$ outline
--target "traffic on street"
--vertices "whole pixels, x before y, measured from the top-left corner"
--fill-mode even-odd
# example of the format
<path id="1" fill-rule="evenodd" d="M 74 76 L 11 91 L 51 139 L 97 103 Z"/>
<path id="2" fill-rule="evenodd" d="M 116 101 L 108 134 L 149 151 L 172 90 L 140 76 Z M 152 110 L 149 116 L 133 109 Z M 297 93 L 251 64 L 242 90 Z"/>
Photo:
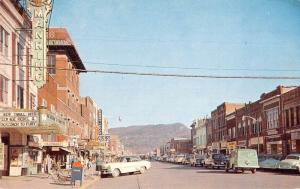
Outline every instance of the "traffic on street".
<path id="1" fill-rule="evenodd" d="M 166 189 L 197 189 L 201 188 L 214 189 L 232 188 L 233 189 L 264 189 L 268 188 L 285 189 L 294 189 L 299 188 L 300 184 L 299 174 L 291 172 L 286 173 L 263 171 L 257 171 L 256 175 L 250 172 L 240 173 L 242 172 L 236 173 L 232 172 L 226 173 L 224 169 L 207 169 L 203 167 L 193 167 L 189 165 L 182 165 L 171 163 L 154 161 L 156 162 L 152 162 L 152 168 L 144 174 L 137 173 L 133 175 L 125 174 L 119 177 L 115 178 L 112 177 L 102 178 L 89 188 L 96 189 L 103 187 L 107 189 Z"/>

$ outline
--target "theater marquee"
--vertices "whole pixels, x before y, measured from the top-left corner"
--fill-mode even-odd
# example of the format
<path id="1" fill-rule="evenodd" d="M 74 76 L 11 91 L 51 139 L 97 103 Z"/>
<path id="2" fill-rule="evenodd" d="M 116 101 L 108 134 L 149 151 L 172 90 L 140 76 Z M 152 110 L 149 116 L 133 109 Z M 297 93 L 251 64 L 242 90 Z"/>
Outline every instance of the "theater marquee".
<path id="1" fill-rule="evenodd" d="M 48 24 L 48 20 L 49 14 L 52 9 L 52 0 L 28 0 L 28 9 L 31 13 L 32 25 L 32 49 L 31 78 L 33 79 L 33 83 L 40 89 L 46 82 L 47 50 L 47 41 L 46 32 Z"/>

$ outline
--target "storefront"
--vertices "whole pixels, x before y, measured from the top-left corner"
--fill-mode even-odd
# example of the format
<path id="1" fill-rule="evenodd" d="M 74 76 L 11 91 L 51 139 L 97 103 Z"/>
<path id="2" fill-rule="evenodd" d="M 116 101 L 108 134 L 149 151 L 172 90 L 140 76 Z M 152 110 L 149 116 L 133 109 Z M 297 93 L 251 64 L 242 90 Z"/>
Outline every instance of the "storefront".
<path id="1" fill-rule="evenodd" d="M 263 146 L 264 140 L 262 136 L 260 137 L 254 137 L 249 139 L 248 144 L 248 148 L 255 149 L 257 150 L 258 154 L 263 152 Z M 259 153 L 258 151 L 259 148 Z"/>
<path id="2" fill-rule="evenodd" d="M 289 149 L 291 153 L 300 153 L 300 131 L 295 131 L 290 133 L 290 138 L 289 143 L 290 149 Z"/>
<path id="3" fill-rule="evenodd" d="M 52 122 L 48 118 L 47 114 L 52 115 L 46 111 L 48 110 L 24 110 L 6 109 L 1 111 L 0 112 L 0 128 L 1 140 L 4 145 L 4 167 L 2 173 L 7 176 L 19 176 L 31 174 L 36 174 L 42 171 L 42 166 L 43 152 L 41 142 L 41 140 L 36 140 L 44 133 L 59 133 L 64 132 L 65 125 L 47 124 Z M 56 116 L 52 114 L 53 117 L 57 117 Z M 54 119 L 58 120 L 57 118 Z"/>
<path id="4" fill-rule="evenodd" d="M 281 155 L 283 153 L 282 148 L 282 140 L 281 135 L 276 135 L 272 136 L 266 136 L 266 144 L 267 154 L 274 154 L 274 155 L 276 154 Z"/>
<path id="5" fill-rule="evenodd" d="M 235 149 L 236 149 L 237 145 L 237 142 L 235 141 L 230 141 L 232 142 L 227 142 L 227 152 L 229 155 L 231 151 Z"/>
<path id="6" fill-rule="evenodd" d="M 247 140 L 239 140 L 237 143 L 237 148 L 247 148 Z"/>
<path id="7" fill-rule="evenodd" d="M 218 142 L 213 142 L 212 145 L 212 153 L 219 153 L 220 151 L 220 143 Z"/>
<path id="8" fill-rule="evenodd" d="M 225 154 L 226 156 L 227 152 L 227 142 L 225 141 L 221 141 L 220 144 L 220 153 Z"/>

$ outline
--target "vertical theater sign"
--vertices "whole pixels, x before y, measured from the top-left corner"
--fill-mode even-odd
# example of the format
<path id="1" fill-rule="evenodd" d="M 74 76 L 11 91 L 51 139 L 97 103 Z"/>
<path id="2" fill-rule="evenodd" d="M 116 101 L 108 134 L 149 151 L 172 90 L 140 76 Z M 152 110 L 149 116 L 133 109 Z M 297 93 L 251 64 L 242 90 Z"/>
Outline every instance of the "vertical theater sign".
<path id="1" fill-rule="evenodd" d="M 31 77 L 35 85 L 40 89 L 46 82 L 47 50 L 47 38 L 46 36 L 48 23 L 49 15 L 52 9 L 52 0 L 28 0 L 28 9 L 31 13 L 32 25 L 32 50 Z"/>

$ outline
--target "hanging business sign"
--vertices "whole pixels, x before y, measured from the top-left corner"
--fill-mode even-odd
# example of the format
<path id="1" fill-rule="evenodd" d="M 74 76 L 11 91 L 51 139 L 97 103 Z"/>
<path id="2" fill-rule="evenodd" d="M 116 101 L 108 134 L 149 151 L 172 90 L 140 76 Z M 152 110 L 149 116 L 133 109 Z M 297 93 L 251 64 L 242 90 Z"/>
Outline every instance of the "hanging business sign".
<path id="1" fill-rule="evenodd" d="M 28 111 L 10 112 L 0 111 L 0 128 L 29 128 L 38 127 L 38 126 L 39 120 L 38 122 L 39 116 L 38 111 Z"/>
<path id="2" fill-rule="evenodd" d="M 98 133 L 98 137 L 101 142 L 101 137 L 103 134 L 102 118 L 102 110 L 100 109 L 98 109 L 98 130 L 99 128 Z"/>
<path id="3" fill-rule="evenodd" d="M 47 50 L 47 42 L 46 33 L 48 22 L 48 18 L 49 14 L 52 9 L 52 0 L 28 0 L 28 9 L 31 13 L 32 25 L 32 51 L 31 76 L 35 85 L 40 89 L 46 82 Z"/>

